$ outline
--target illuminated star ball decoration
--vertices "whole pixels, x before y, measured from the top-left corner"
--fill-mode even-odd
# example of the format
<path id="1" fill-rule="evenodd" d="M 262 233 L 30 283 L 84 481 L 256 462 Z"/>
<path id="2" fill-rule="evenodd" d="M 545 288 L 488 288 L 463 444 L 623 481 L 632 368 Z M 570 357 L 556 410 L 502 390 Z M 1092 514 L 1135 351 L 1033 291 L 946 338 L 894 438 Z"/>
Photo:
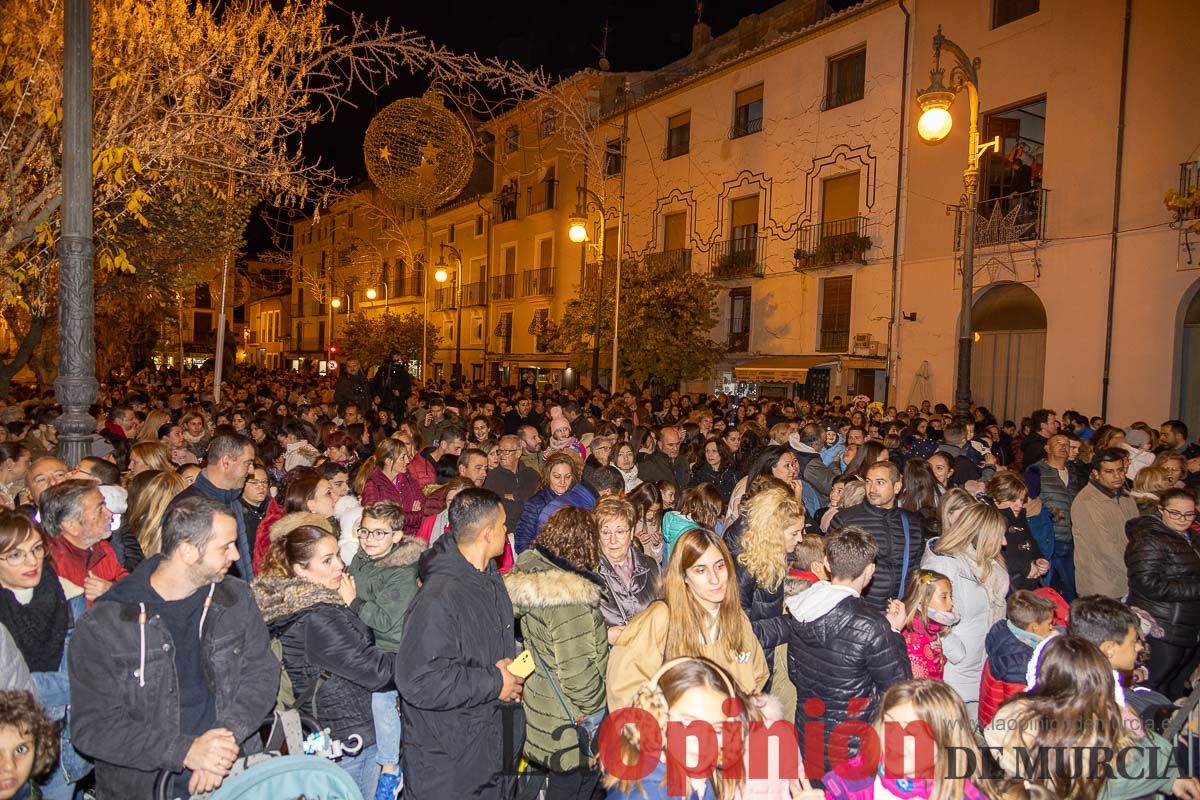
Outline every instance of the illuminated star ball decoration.
<path id="1" fill-rule="evenodd" d="M 394 201 L 405 207 L 427 209 L 434 208 L 457 196 L 467 184 L 473 165 L 473 142 L 469 132 L 458 116 L 446 108 L 437 94 L 431 91 L 418 98 L 405 98 L 390 104 L 374 117 L 367 130 L 364 145 L 364 156 L 369 175 L 376 186 Z"/>

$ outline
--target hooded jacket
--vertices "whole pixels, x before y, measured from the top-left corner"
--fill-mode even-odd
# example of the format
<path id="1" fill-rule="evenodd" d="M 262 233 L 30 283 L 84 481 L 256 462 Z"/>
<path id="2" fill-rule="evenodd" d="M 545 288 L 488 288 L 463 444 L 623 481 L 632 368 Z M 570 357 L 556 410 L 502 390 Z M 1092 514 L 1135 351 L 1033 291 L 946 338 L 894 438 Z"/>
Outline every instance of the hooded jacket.
<path id="1" fill-rule="evenodd" d="M 1192 536 L 1171 531 L 1157 516 L 1138 516 L 1126 522 L 1127 544 L 1123 555 L 1129 583 L 1129 604 L 1148 612 L 1163 628 L 1163 640 L 1179 647 L 1192 647 L 1200 643 L 1200 553 Z"/>
<path id="2" fill-rule="evenodd" d="M 155 612 L 149 580 L 163 556 L 155 556 L 142 563 L 134 573 L 99 598 L 92 610 L 77 622 L 68 653 L 72 703 L 72 739 L 78 749 L 95 760 L 97 788 L 104 800 L 151 797 L 158 770 L 183 772 L 183 760 L 196 737 L 180 733 L 179 681 L 174 661 L 172 636 Z M 242 581 L 229 577 L 210 586 L 211 600 L 199 630 L 205 679 L 215 699 L 215 727 L 228 728 L 247 753 L 257 749 L 257 731 L 274 706 L 279 680 L 279 666 L 270 649 L 270 639 L 249 587 Z"/>
<path id="3" fill-rule="evenodd" d="M 596 575 L 578 568 L 538 545 L 522 554 L 504 580 L 526 647 L 535 651 L 542 662 L 525 683 L 523 696 L 526 714 L 525 756 L 538 764 L 562 773 L 582 766 L 578 743 L 569 727 L 575 720 L 605 708 L 605 674 L 608 658 L 607 630 L 599 607 L 605 583 Z M 553 676 L 567 706 L 566 712 L 551 686 L 542 663 Z"/>
<path id="4" fill-rule="evenodd" d="M 859 505 L 841 509 L 829 524 L 830 534 L 848 526 L 858 526 L 869 532 L 879 545 L 875 576 L 862 595 L 863 600 L 882 614 L 886 608 L 888 599 L 903 597 L 908 575 L 919 566 L 924 544 L 924 528 L 920 515 L 900 508 L 898 503 L 891 508 L 877 507 L 865 502 Z M 908 552 L 908 574 L 902 574 L 906 547 Z M 909 521 L 907 537 L 903 523 L 905 516 Z"/>
<path id="5" fill-rule="evenodd" d="M 982 676 L 979 697 L 979 721 L 981 725 L 988 725 L 999 707 L 1007 698 L 1026 689 L 1026 678 L 1030 660 L 1034 653 L 1034 647 L 1018 638 L 1009 627 L 1009 623 L 1006 619 L 997 622 L 988 633 L 985 642 L 986 659 Z"/>
<path id="6" fill-rule="evenodd" d="M 351 607 L 374 633 L 376 646 L 383 651 L 394 652 L 399 648 L 406 614 L 409 606 L 417 591 L 417 560 L 428 547 L 422 539 L 405 535 L 388 552 L 378 559 L 370 559 L 361 548 L 353 559 L 348 571 L 355 578 L 357 597 Z"/>
<path id="7" fill-rule="evenodd" d="M 305 579 L 267 575 L 254 580 L 253 590 L 272 637 L 278 639 L 282 647 L 283 663 L 298 699 L 309 695 L 314 682 L 318 682 L 314 695 L 300 705 L 301 712 L 310 715 L 336 739 L 345 740 L 352 735 L 361 736 L 364 748 L 376 742 L 370 694 L 391 685 L 392 655 L 374 646 L 370 630 L 335 592 Z"/>
<path id="8" fill-rule="evenodd" d="M 505 797 L 512 791 L 525 731 L 524 706 L 498 700 L 503 680 L 495 662 L 516 657 L 513 607 L 493 560 L 480 572 L 460 552 L 454 534 L 442 536 L 419 560 L 418 574 L 423 584 L 410 605 L 395 669 L 396 683 L 401 697 L 405 744 L 402 752 L 406 800 L 440 800 L 444 798 Z"/>
<path id="9" fill-rule="evenodd" d="M 913 677 L 903 637 L 892 629 L 884 616 L 874 609 L 852 588 L 823 581 L 787 601 L 791 616 L 788 648 L 788 674 L 797 691 L 796 727 L 803 732 L 805 723 L 819 723 L 825 728 L 823 753 L 826 772 L 830 769 L 829 754 L 830 746 L 847 748 L 851 756 L 859 750 L 857 741 L 847 741 L 843 733 L 837 742 L 831 738 L 839 724 L 848 720 L 860 720 L 869 724 L 874 718 L 879 697 L 893 684 Z M 821 700 L 824 712 L 809 716 L 805 709 L 808 698 Z"/>

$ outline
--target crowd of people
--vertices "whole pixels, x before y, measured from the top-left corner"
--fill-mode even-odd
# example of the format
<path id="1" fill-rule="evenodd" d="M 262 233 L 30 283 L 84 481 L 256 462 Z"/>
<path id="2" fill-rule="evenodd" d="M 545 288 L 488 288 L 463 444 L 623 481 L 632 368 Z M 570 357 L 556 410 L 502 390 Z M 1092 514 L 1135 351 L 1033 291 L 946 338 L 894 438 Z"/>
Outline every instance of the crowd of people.
<path id="1" fill-rule="evenodd" d="M 821 403 L 720 395 L 419 383 L 396 355 L 368 375 L 351 359 L 338 376 L 248 370 L 213 399 L 210 375 L 163 370 L 110 376 L 102 388 L 89 455 L 71 467 L 58 458 L 55 398 L 16 385 L 0 416 L 0 800 L 155 797 L 202 797 L 223 785 L 262 744 L 261 729 L 277 709 L 298 709 L 366 799 L 553 798 L 1136 798 L 1161 793 L 1200 800 L 1200 784 L 1188 775 L 1194 754 L 1162 736 L 1163 722 L 1186 704 L 1200 660 L 1199 450 L 1181 421 L 1114 423 L 1065 409 L 1000 421 L 982 406 L 961 417 L 941 405 L 890 407 L 861 396 Z M 1078 769 L 1050 752 L 1118 753 L 1127 769 Z M 766 726 L 780 742 L 764 751 L 752 733 L 739 749 L 729 732 Z M 876 746 L 916 724 L 927 748 Z"/>

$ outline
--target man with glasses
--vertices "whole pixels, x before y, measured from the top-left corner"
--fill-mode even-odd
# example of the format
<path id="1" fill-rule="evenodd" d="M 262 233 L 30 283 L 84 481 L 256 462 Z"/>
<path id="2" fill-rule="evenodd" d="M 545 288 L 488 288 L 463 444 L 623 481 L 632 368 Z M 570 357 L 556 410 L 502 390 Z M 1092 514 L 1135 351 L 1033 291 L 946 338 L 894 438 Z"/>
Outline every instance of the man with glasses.
<path id="1" fill-rule="evenodd" d="M 482 487 L 488 489 L 500 496 L 506 517 L 506 527 L 509 535 L 514 537 L 516 524 L 524 510 L 525 501 L 536 492 L 540 481 L 540 474 L 523 463 L 522 458 L 524 448 L 519 437 L 515 435 L 506 435 L 499 438 L 498 446 L 500 465 L 488 472 Z"/>
<path id="2" fill-rule="evenodd" d="M 270 502 L 270 479 L 265 466 L 260 463 L 255 463 L 252 471 L 245 482 L 241 495 L 241 505 L 244 521 L 247 531 L 256 531 L 265 514 Z"/>
<path id="3" fill-rule="evenodd" d="M 1070 508 L 1075 547 L 1074 554 L 1076 587 L 1080 596 L 1095 594 L 1121 599 L 1128 594 L 1129 586 L 1124 559 L 1127 538 L 1125 532 L 1126 521 L 1138 516 L 1138 506 L 1125 490 L 1125 453 L 1115 447 L 1098 450 L 1093 459 L 1091 476 L 1088 485 L 1082 488 Z"/>

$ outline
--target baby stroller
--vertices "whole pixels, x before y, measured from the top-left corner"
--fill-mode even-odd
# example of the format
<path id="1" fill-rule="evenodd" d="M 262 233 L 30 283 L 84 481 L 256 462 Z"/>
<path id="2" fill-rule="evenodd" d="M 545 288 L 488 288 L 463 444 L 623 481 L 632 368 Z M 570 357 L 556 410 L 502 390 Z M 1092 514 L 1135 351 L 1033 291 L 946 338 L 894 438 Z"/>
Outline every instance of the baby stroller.
<path id="1" fill-rule="evenodd" d="M 355 782 L 342 768 L 329 761 L 347 749 L 341 741 L 330 741 L 327 734 L 316 755 L 306 755 L 304 730 L 321 734 L 315 721 L 292 710 L 275 712 L 265 741 L 264 752 L 244 757 L 238 760 L 230 777 L 214 792 L 203 795 L 192 795 L 192 800 L 364 800 Z M 155 795 L 156 800 L 171 800 L 174 773 L 163 771 L 158 776 Z M 288 755 L 280 755 L 285 745 Z M 310 750 L 312 741 L 315 737 L 309 737 Z"/>

